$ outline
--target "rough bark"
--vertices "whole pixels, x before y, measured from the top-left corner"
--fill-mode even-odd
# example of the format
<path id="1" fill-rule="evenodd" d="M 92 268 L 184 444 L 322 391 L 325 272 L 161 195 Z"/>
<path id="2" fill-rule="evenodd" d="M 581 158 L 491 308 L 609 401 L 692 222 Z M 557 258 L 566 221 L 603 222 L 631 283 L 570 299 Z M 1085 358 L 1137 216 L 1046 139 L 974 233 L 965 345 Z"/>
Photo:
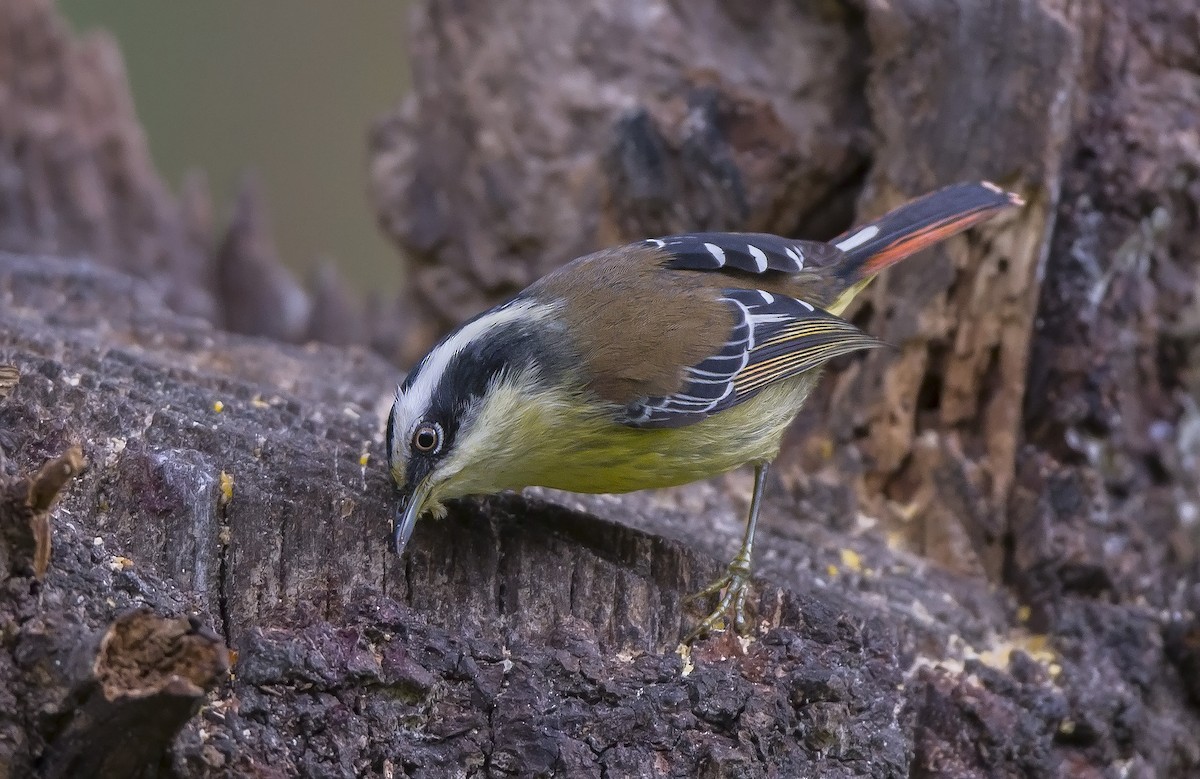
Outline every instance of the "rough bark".
<path id="1" fill-rule="evenodd" d="M 485 2 L 416 4 L 412 34 L 414 97 L 401 110 L 381 121 L 374 134 L 372 170 L 381 222 L 412 258 L 413 302 L 446 326 L 473 314 L 575 256 L 630 238 L 687 230 L 736 228 L 832 235 L 847 219 L 866 160 L 868 124 L 862 86 L 866 75 L 865 34 L 859 12 L 844 3 L 755 3 L 753 9 L 715 0 L 679 4 L 654 0 L 647 3 L 594 4 L 583 8 L 542 2 L 530 7 Z"/>
<path id="2" fill-rule="evenodd" d="M 989 178 L 1020 191 L 1027 204 L 1006 223 L 995 224 L 895 269 L 864 294 L 856 321 L 898 348 L 900 353 L 870 355 L 853 373 L 829 384 L 834 400 L 820 409 L 838 446 L 852 440 L 865 458 L 864 509 L 909 535 L 912 545 L 952 565 L 968 568 L 973 557 L 997 578 L 1004 557 L 991 548 L 1003 534 L 1002 518 L 1013 479 L 1032 329 L 1068 139 L 1073 101 L 1087 98 L 1079 91 L 1082 20 L 1069 18 L 1038 0 L 1007 0 L 946 10 L 942 3 L 915 2 L 867 4 L 873 67 L 868 93 L 878 140 L 861 207 L 869 213 L 883 212 L 917 193 L 956 179 Z M 1010 41 L 1001 30 L 1021 30 Z"/>
<path id="3" fill-rule="evenodd" d="M 183 725 L 194 715 L 208 692 L 225 680 L 229 666 L 228 651 L 220 640 L 193 618 L 169 618 L 154 612 L 173 608 L 159 598 L 153 606 L 129 610 L 130 601 L 96 568 L 86 572 L 59 557 L 55 572 L 49 572 L 53 534 L 50 511 L 64 487 L 85 465 L 79 448 L 73 448 L 28 478 L 0 478 L 0 574 L 6 585 L 0 601 L 0 622 L 4 629 L 5 658 L 0 663 L 0 674 L 4 679 L 6 715 L 0 725 L 0 775 L 155 777 L 170 764 L 169 750 Z M 109 568 L 115 572 L 133 563 L 115 557 Z M 106 604 L 97 612 L 94 607 L 101 597 Z"/>
<path id="4" fill-rule="evenodd" d="M 1185 618 L 1168 624 L 1144 604 L 1068 598 L 1052 639 L 1028 635 L 1003 591 L 891 548 L 876 534 L 809 523 L 765 527 L 756 607 L 763 635 L 748 647 L 718 636 L 680 657 L 674 647 L 690 616 L 680 599 L 714 574 L 730 547 L 742 506 L 722 484 L 627 499 L 503 499 L 458 505 L 445 522 L 420 525 L 409 558 L 399 566 L 384 546 L 392 492 L 380 467 L 379 418 L 393 371 L 366 352 L 297 347 L 228 335 L 172 314 L 144 283 L 86 265 L 8 255 L 0 264 L 0 333 L 21 377 L 0 408 L 10 462 L 24 471 L 70 441 L 81 441 L 91 463 L 61 502 L 51 565 L 36 595 L 30 577 L 11 572 L 0 611 L 10 623 L 0 665 L 9 693 L 5 762 L 15 774 L 46 761 L 63 717 L 83 717 L 77 682 L 56 675 L 50 636 L 74 646 L 137 603 L 166 616 L 196 610 L 239 652 L 233 676 L 176 741 L 169 760 L 180 775 L 445 774 L 688 775 L 903 775 L 907 770 L 1055 773 L 1067 759 L 1097 766 L 1117 759 L 1168 775 L 1197 764 L 1200 720 L 1180 684 L 1196 661 Z M 807 504 L 787 510 L 817 516 L 830 508 Z"/>
<path id="5" fill-rule="evenodd" d="M 0 776 L 110 769 L 182 775 L 951 776 L 1190 775 L 1200 768 L 1200 567 L 1197 563 L 1197 249 L 1200 155 L 1188 119 L 1200 107 L 1198 13 L 1181 0 L 1106 8 L 1017 0 L 976 7 L 930 0 L 855 5 L 781 3 L 600 4 L 580 18 L 544 4 L 483 3 L 423 3 L 416 31 L 417 98 L 376 132 L 376 183 L 384 220 L 418 256 L 418 292 L 434 323 L 369 337 L 411 351 L 444 325 L 579 251 L 636 234 L 709 226 L 826 234 L 906 196 L 959 177 L 994 176 L 1031 200 L 1022 214 L 891 273 L 855 316 L 899 350 L 839 366 L 796 431 L 760 527 L 755 598 L 759 637 L 748 645 L 724 635 L 675 651 L 692 615 L 682 597 L 708 581 L 733 549 L 750 484 L 746 473 L 685 489 L 615 498 L 538 494 L 462 502 L 443 523 L 421 523 L 404 562 L 388 556 L 385 539 L 393 498 L 382 464 L 381 422 L 397 373 L 371 352 L 232 335 L 180 313 L 179 298 L 224 282 L 250 318 L 256 284 L 275 302 L 280 288 L 253 258 L 272 253 L 252 194 L 225 246 L 237 260 L 149 272 L 99 240 L 70 261 L 30 251 L 66 246 L 28 242 L 0 258 L 0 407 Z M 89 463 L 49 515 L 22 479 L 78 444 Z M 34 32 L 49 9 L 32 0 L 0 7 Z M 161 640 L 100 663 L 132 626 Z M 183 201 L 192 236 L 212 220 L 194 186 Z M 327 280 L 312 312 L 339 322 L 337 285 Z M 117 749 L 109 725 L 140 728 L 136 752 Z M 28 57 L 74 46 L 57 27 Z M 21 220 L 3 211 L 0 235 L 32 234 Z M 29 116 L 19 103 L 0 103 L 0 122 Z M 375 304 L 392 321 L 420 312 Z M 232 675 L 224 677 L 224 644 L 238 653 Z M 51 185 L 73 178 L 69 168 L 47 168 Z M 258 318 L 254 328 L 283 328 L 283 317 Z"/>

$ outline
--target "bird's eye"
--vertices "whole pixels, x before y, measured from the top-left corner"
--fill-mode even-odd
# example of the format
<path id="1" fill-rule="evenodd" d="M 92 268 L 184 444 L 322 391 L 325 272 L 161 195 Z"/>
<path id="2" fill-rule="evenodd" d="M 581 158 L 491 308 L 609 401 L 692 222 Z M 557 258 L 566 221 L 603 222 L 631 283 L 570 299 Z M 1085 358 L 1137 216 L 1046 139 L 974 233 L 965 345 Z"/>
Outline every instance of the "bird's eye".
<path id="1" fill-rule="evenodd" d="M 413 448 L 420 452 L 428 454 L 436 451 L 440 448 L 442 441 L 442 430 L 440 426 L 435 423 L 424 423 L 417 427 L 412 436 L 412 442 Z"/>

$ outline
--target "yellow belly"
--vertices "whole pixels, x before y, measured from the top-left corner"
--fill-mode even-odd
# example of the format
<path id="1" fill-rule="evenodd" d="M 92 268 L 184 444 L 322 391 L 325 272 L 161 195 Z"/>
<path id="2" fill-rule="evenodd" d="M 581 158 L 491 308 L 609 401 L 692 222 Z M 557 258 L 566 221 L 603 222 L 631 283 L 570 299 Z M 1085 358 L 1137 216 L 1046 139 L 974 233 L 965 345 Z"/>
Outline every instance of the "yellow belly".
<path id="1" fill-rule="evenodd" d="M 580 493 L 616 493 L 678 485 L 717 475 L 750 462 L 770 461 L 777 456 L 783 433 L 794 418 L 819 376 L 814 370 L 766 388 L 754 398 L 688 426 L 665 429 L 637 429 L 613 422 L 608 414 L 595 413 L 579 403 L 544 397 L 531 404 L 529 397 L 492 405 L 497 420 L 480 420 L 484 429 L 510 431 L 504 435 L 492 435 L 471 453 L 464 452 L 456 473 L 435 491 L 437 500 L 536 485 Z"/>

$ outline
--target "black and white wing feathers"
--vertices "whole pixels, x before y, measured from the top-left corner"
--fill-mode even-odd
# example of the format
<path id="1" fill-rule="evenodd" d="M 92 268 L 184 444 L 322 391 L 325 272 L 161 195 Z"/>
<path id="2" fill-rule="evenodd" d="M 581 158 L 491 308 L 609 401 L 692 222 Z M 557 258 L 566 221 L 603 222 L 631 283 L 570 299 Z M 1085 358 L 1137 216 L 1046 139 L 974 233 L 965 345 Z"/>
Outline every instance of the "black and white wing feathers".
<path id="1" fill-rule="evenodd" d="M 804 301 L 755 289 L 724 289 L 721 299 L 734 313 L 736 323 L 722 348 L 716 353 L 688 369 L 683 389 L 671 395 L 645 398 L 628 405 L 619 421 L 631 426 L 646 428 L 677 427 L 694 423 L 755 396 L 770 384 L 817 367 L 835 357 L 882 344 L 844 320 Z"/>
<path id="2" fill-rule="evenodd" d="M 845 258 L 845 254 L 834 245 L 822 242 L 788 239 L 767 233 L 692 233 L 647 240 L 642 242 L 647 246 L 659 249 L 669 255 L 664 267 L 675 269 L 706 271 L 722 270 L 761 274 L 771 271 L 793 274 L 810 267 L 822 267 Z"/>

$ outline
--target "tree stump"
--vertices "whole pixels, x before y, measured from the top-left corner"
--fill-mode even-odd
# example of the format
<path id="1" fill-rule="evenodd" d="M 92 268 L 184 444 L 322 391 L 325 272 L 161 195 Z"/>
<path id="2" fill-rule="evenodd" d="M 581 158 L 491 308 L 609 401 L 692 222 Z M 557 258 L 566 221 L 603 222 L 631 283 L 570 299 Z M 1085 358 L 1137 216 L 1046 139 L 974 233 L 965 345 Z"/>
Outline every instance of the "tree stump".
<path id="1" fill-rule="evenodd" d="M 285 340 L 306 337 L 321 316 L 341 342 L 378 337 L 376 328 L 339 327 L 337 284 L 292 323 L 251 318 L 255 284 L 284 306 L 261 218 L 245 216 L 218 256 L 170 250 L 202 232 L 203 202 L 164 193 L 137 146 L 125 89 L 112 45 L 74 42 L 44 0 L 13 0 L 0 15 L 0 174 L 0 354 L 0 775 L 351 776 L 1053 776 L 1069 774 L 1191 775 L 1200 769 L 1200 540 L 1198 536 L 1200 152 L 1192 119 L 1200 106 L 1200 15 L 1184 0 L 1081 6 L 1042 0 L 1008 0 L 976 8 L 935 0 L 850 3 L 584 3 L 567 13 L 552 2 L 420 2 L 414 11 L 414 99 L 378 126 L 373 142 L 376 201 L 386 228 L 414 254 L 418 282 L 392 346 L 413 352 L 443 327 L 584 250 L 646 233 L 698 228 L 765 229 L 820 238 L 942 182 L 990 176 L 1027 196 L 1023 212 L 904 265 L 883 279 L 853 317 L 898 348 L 835 366 L 792 435 L 763 516 L 754 597 L 756 640 L 720 635 L 679 648 L 693 618 L 682 598 L 709 581 L 734 549 L 751 481 L 743 472 L 677 490 L 613 497 L 537 492 L 458 502 L 443 522 L 421 522 L 403 561 L 386 549 L 394 496 L 383 465 L 382 421 L 401 371 L 364 347 L 290 343 L 224 331 L 236 286 L 244 330 Z M 68 121 L 83 106 L 129 120 L 109 144 Z M 82 46 L 108 46 L 104 69 L 71 68 Z M 58 132 L 37 134 L 39 112 L 62 123 Z M 76 185 L 96 200 L 56 197 Z"/>

